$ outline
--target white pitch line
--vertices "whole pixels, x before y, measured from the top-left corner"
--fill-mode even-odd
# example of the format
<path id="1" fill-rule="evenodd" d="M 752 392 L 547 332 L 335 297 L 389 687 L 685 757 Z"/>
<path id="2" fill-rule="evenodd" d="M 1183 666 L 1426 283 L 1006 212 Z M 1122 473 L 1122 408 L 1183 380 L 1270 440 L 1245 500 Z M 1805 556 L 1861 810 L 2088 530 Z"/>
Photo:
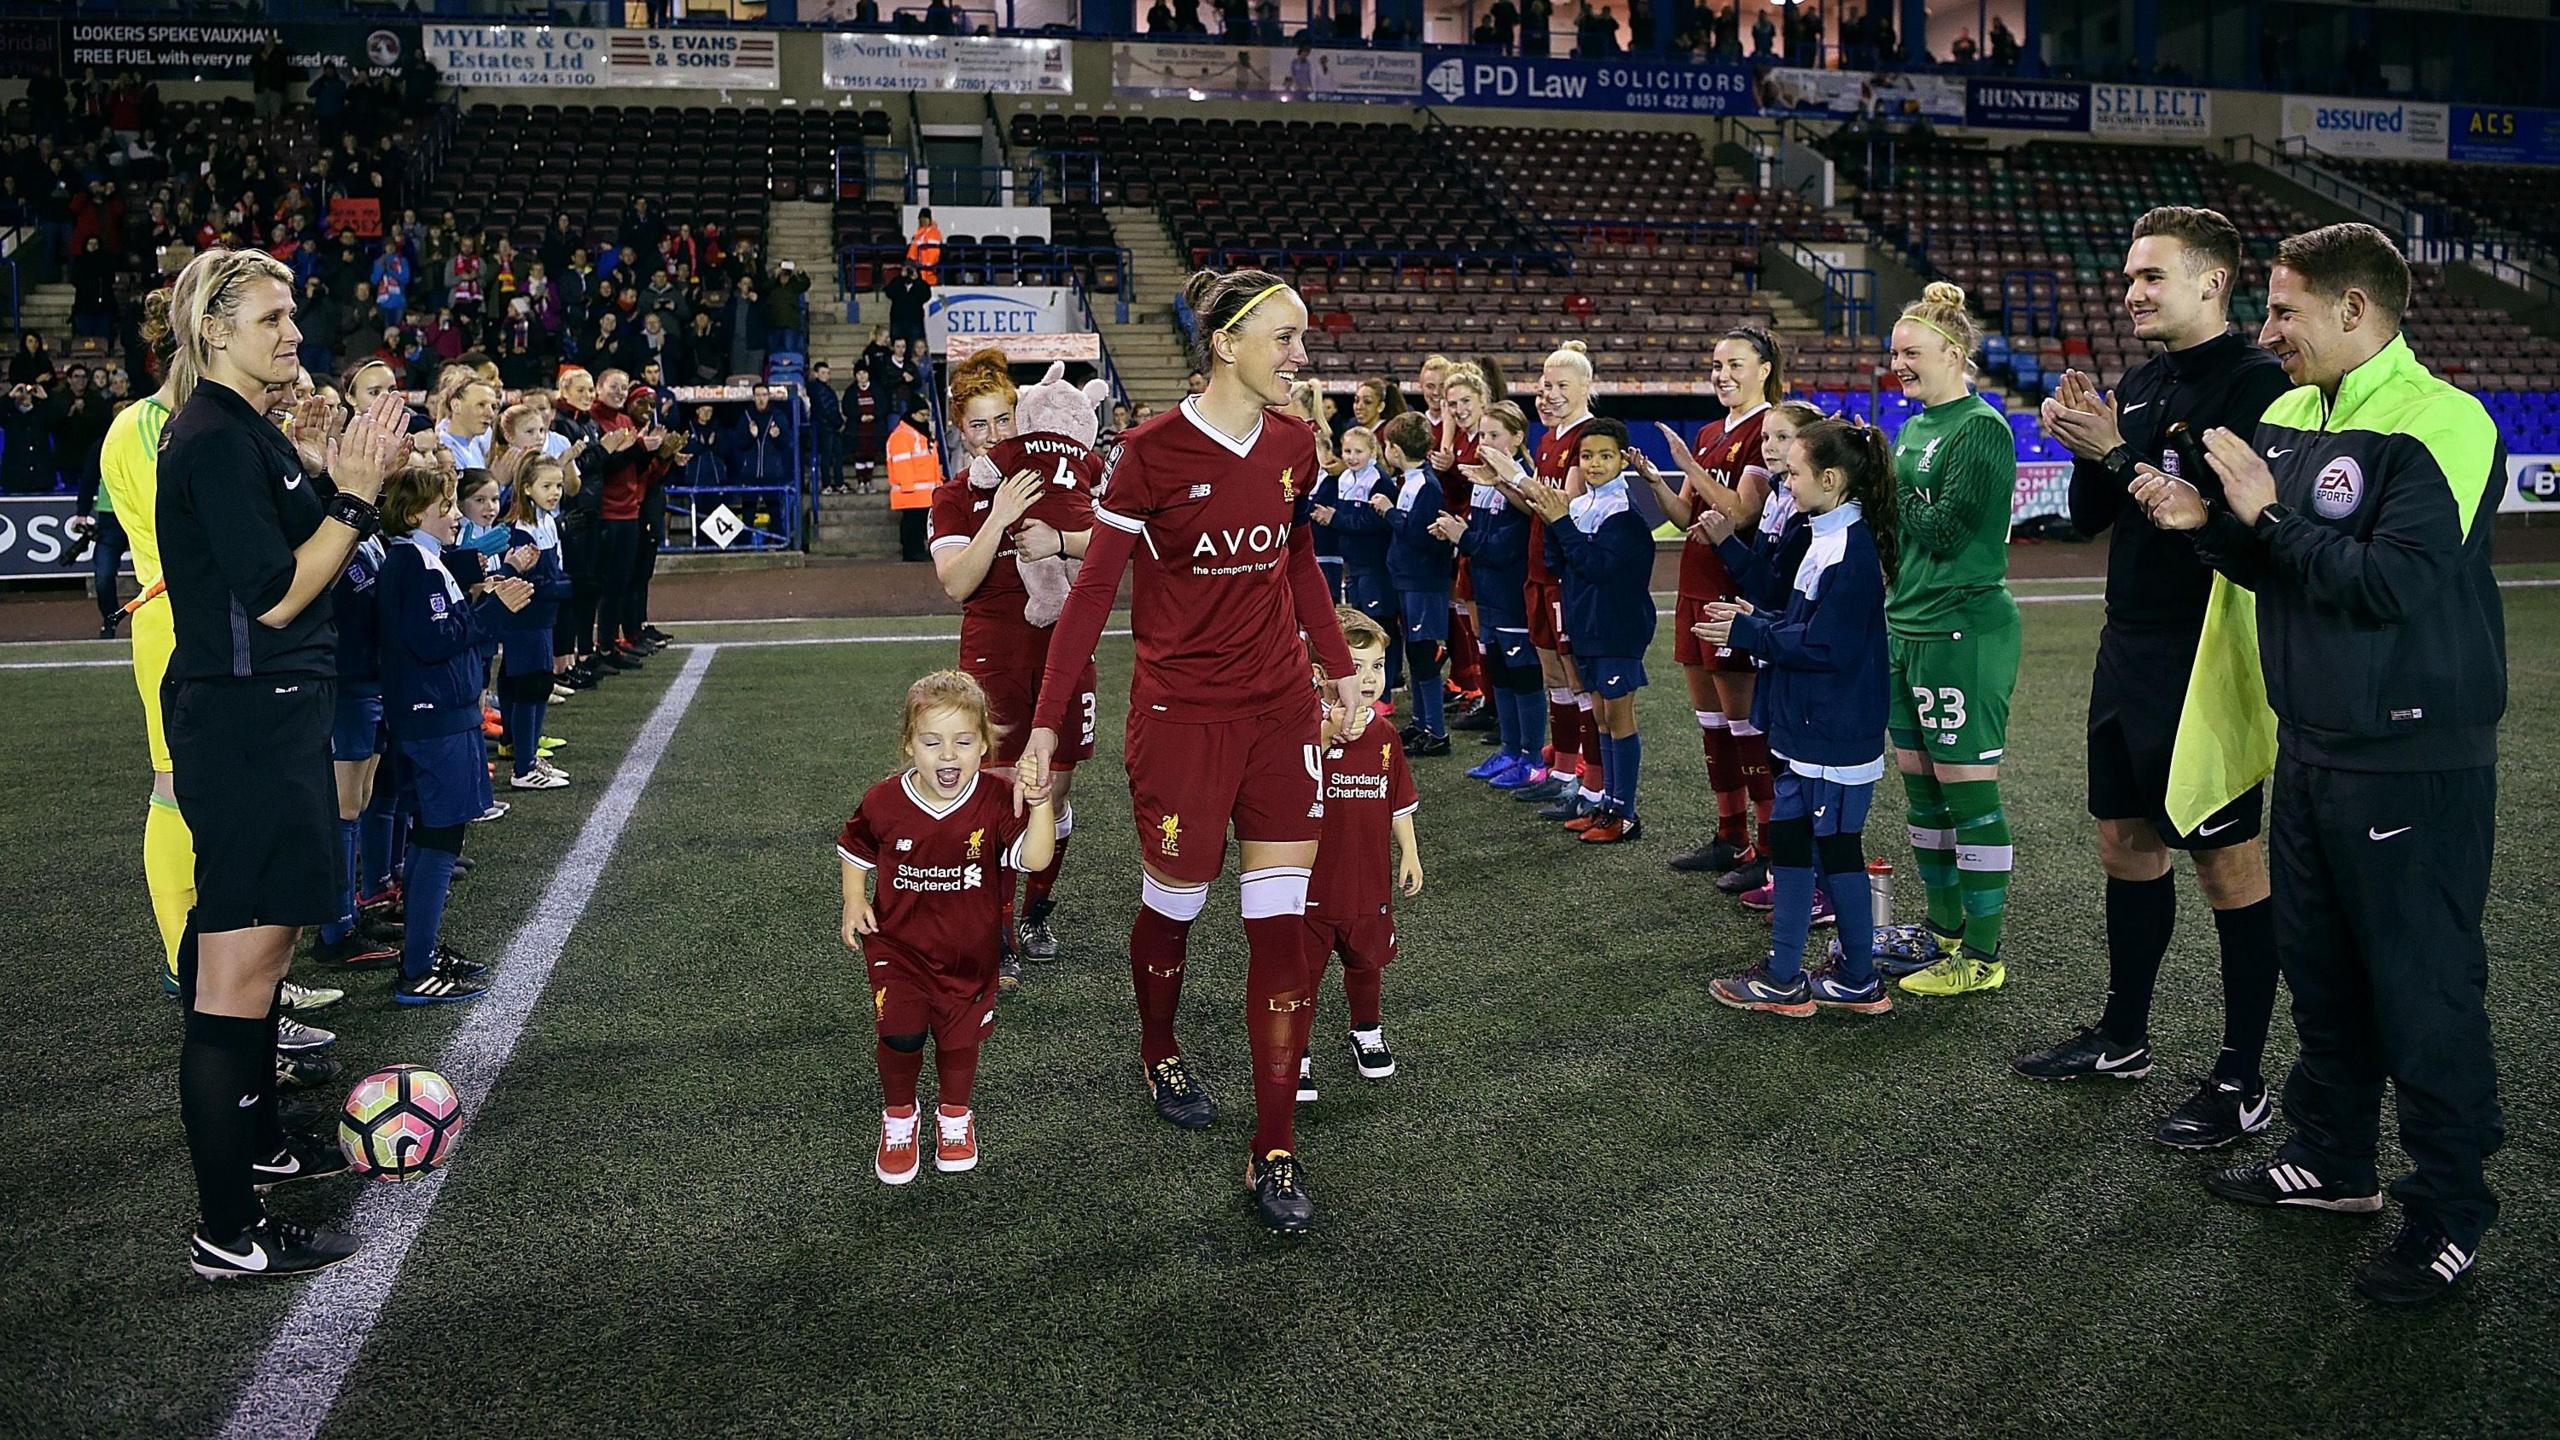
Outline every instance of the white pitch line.
<path id="1" fill-rule="evenodd" d="M 955 633 L 908 635 L 775 638 L 716 642 L 709 648 L 728 649 L 887 644 L 918 642 L 957 643 L 961 637 Z M 1126 638 L 1133 633 L 1127 629 L 1107 629 L 1101 633 L 1104 638 Z M 682 649 L 695 648 L 688 643 L 681 642 L 671 648 Z"/>
<path id="2" fill-rule="evenodd" d="M 404 1260 L 428 1219 L 448 1172 L 438 1170 L 419 1182 L 367 1186 L 353 1208 L 348 1225 L 367 1239 L 360 1256 L 314 1279 L 258 1362 L 221 1434 L 227 1440 L 308 1440 L 321 1428 L 396 1285 Z M 640 731 L 536 906 L 497 965 L 487 994 L 475 1003 L 434 1068 L 453 1082 L 471 1115 L 490 1099 L 567 942 L 588 907 L 613 852 L 720 647 L 696 646 Z"/>

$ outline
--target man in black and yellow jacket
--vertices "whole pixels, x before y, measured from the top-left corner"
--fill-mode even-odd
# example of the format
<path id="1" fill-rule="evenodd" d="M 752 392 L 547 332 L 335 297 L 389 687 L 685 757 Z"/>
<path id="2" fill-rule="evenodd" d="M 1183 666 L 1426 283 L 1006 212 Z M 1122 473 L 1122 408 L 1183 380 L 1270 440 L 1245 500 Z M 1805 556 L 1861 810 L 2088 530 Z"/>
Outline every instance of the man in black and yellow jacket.
<path id="1" fill-rule="evenodd" d="M 2273 265 L 2263 342 L 2298 385 L 2267 409 L 2252 438 L 2214 429 L 2205 440 L 2225 501 L 2208 506 L 2190 486 L 2146 466 L 2134 490 L 2157 526 L 2194 531 L 2199 554 L 2219 575 L 2172 765 L 2172 819 L 2203 814 L 2273 766 L 2270 855 L 2281 966 L 2291 989 L 2301 1055 L 2283 1091 L 2290 1136 L 2271 1161 L 2213 1172 L 2208 1187 L 2243 1203 L 2361 1214 L 2379 1211 L 2378 1126 L 2385 1080 L 2397 1088 L 2401 1140 L 2415 1171 L 2391 1187 L 2405 1214 L 2399 1236 L 2357 1275 L 2357 1290 L 2380 1303 L 2421 1304 L 2449 1292 L 2468 1270 L 2498 1207 L 2481 1168 L 2504 1138 L 2485 1003 L 2486 957 L 2481 927 L 2493 847 L 2496 728 L 2506 702 L 2504 623 L 2490 564 L 2491 522 L 2505 469 L 2504 446 L 2480 403 L 2421 367 L 2398 332 L 2411 282 L 2398 248 L 2371 226 L 2341 223 L 2286 240 Z"/>

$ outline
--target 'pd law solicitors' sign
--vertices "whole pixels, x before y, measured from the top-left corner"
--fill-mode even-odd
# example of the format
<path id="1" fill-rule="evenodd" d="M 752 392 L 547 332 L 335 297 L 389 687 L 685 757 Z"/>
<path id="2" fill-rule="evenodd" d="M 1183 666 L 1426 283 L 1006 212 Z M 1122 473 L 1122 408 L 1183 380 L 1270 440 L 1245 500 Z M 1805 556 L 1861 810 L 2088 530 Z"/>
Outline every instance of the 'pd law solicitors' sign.
<path id="1" fill-rule="evenodd" d="M 1426 61 L 1423 79 L 1424 100 L 1448 105 L 1698 115 L 1749 115 L 1757 112 L 1753 75 L 1743 67 L 1654 64 L 1641 62 L 1517 58 L 1433 50 Z"/>

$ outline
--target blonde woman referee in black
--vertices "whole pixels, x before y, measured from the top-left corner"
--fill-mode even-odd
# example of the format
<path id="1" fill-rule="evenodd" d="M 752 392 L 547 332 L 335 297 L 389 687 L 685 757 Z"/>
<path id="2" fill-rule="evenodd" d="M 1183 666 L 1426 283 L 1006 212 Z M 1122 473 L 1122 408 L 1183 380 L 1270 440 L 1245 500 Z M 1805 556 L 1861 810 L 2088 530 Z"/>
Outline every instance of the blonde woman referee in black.
<path id="1" fill-rule="evenodd" d="M 321 406 L 297 414 L 292 439 L 267 418 L 271 401 L 297 378 L 299 339 L 289 271 L 263 252 L 214 250 L 199 255 L 180 275 L 171 293 L 173 417 L 164 428 L 156 516 L 176 644 L 161 695 L 178 805 L 196 837 L 197 898 L 178 952 L 185 1036 L 180 1066 L 180 1103 L 203 1213 L 189 1250 L 192 1269 L 209 1279 L 304 1274 L 354 1254 L 356 1239 L 267 1216 L 258 1189 L 345 1169 L 334 1147 L 287 1136 L 278 1113 L 273 1056 L 276 1003 L 299 928 L 329 919 L 335 907 L 336 805 L 329 741 L 334 699 L 334 633 L 327 593 L 354 545 L 378 524 L 372 498 L 407 437 L 395 392 L 333 436 Z"/>

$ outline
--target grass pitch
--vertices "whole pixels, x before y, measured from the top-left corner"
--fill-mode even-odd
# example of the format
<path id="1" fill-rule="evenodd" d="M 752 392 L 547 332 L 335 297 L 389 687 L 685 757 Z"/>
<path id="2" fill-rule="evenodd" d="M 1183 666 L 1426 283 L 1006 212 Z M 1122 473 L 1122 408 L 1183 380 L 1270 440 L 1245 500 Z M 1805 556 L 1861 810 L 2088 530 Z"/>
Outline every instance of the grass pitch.
<path id="1" fill-rule="evenodd" d="M 441 1194 L 323 1434 L 1539 1433 L 2528 1435 L 2560 1426 L 2560 1165 L 2545 1118 L 2560 1099 L 2551 998 L 2560 771 L 2544 754 L 2560 692 L 2560 588 L 2508 590 L 2511 668 L 2492 935 L 2492 1010 L 2512 1138 L 2489 1172 L 2508 1203 L 2467 1296 L 2428 1316 L 2378 1314 L 2348 1297 L 2345 1280 L 2392 1223 L 2239 1211 L 2201 1192 L 2202 1160 L 2153 1147 L 2148 1128 L 2209 1064 L 2219 1025 L 2211 924 L 2190 884 L 2154 1023 L 2162 1071 L 2144 1085 L 2033 1086 L 2004 1060 L 2093 1016 L 2103 984 L 2099 873 L 2081 799 L 2081 723 L 2098 606 L 2032 603 L 2005 790 L 2018 838 L 2006 992 L 1949 1003 L 1904 999 L 1890 1018 L 1789 1023 L 1714 1007 L 1704 981 L 1750 959 L 1763 928 L 1664 860 L 1705 825 L 1707 799 L 1666 629 L 1645 701 L 1647 843 L 1591 853 L 1459 776 L 1468 756 L 1418 763 L 1427 891 L 1403 905 L 1386 1011 L 1402 1074 L 1370 1086 L 1348 1064 L 1339 991 L 1328 988 L 1315 1030 L 1322 1097 L 1299 1121 L 1319 1230 L 1301 1244 L 1262 1235 L 1239 1184 L 1249 1096 L 1241 1029 L 1243 947 L 1229 878 L 1196 929 L 1182 1031 L 1227 1108 L 1213 1132 L 1173 1133 L 1143 1103 L 1122 945 L 1137 878 L 1112 711 L 1101 756 L 1080 774 L 1057 960 L 1005 1005 L 979 1080 L 983 1164 L 892 1192 L 869 1174 L 878 1105 L 863 984 L 836 938 L 834 831 L 866 783 L 889 770 L 902 685 L 952 652 L 940 641 L 764 646 L 736 642 L 951 634 L 950 621 L 674 628 L 722 648 L 494 1092 L 480 1095 Z M 126 670 L 0 671 L 0 945 L 13 1018 L 0 1041 L 0 1432 L 35 1435 L 197 1434 L 219 1429 L 298 1289 L 204 1286 L 182 1264 L 193 1196 L 174 1103 L 176 1034 L 138 873 L 146 759 Z M 520 796 L 506 821 L 474 828 L 450 933 L 471 954 L 502 951 L 677 667 L 675 655 L 553 712 L 575 788 Z M 394 1010 L 375 971 L 323 1015 L 352 1071 L 435 1058 L 461 1016 Z M 278 1197 L 298 1217 L 343 1215 L 348 1181 Z M 11 647 L 0 660 L 121 659 L 120 646 Z M 1907 861 L 1890 793 L 1869 833 L 1872 851 Z M 1105 641 L 1106 691 L 1126 682 L 1127 642 Z M 2281 1076 L 2293 1038 L 2280 1012 L 2269 1070 Z"/>

